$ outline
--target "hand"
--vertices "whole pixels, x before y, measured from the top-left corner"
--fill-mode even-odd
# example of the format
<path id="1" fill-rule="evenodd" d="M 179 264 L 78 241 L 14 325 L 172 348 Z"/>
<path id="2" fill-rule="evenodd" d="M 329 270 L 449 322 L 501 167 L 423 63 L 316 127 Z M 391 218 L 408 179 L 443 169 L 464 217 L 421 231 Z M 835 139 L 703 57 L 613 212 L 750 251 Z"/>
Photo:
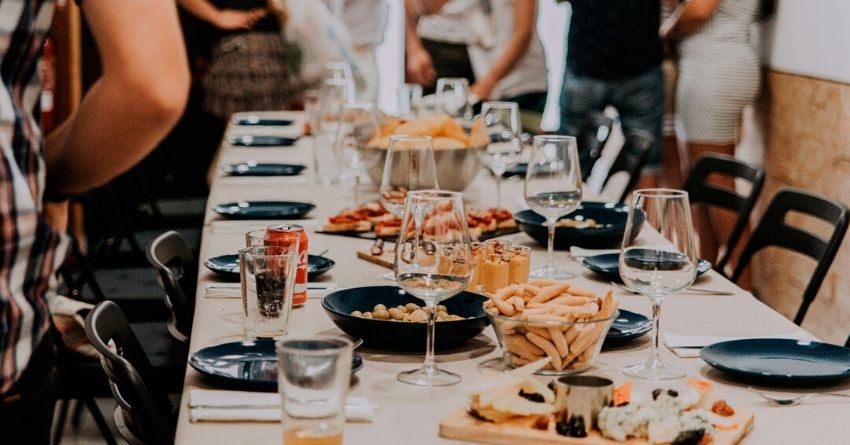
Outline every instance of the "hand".
<path id="1" fill-rule="evenodd" d="M 479 81 L 474 83 L 470 88 L 470 93 L 475 95 L 480 99 L 478 100 L 482 102 L 490 100 L 493 88 L 493 85 L 487 82 L 483 81 Z"/>
<path id="2" fill-rule="evenodd" d="M 230 30 L 249 29 L 253 27 L 255 23 L 267 14 L 267 10 L 263 9 L 245 10 L 221 9 L 215 18 L 213 25 L 223 30 Z"/>
<path id="3" fill-rule="evenodd" d="M 67 231 L 68 220 L 68 212 L 69 204 L 67 200 L 62 202 L 45 202 L 43 206 L 43 213 L 49 224 L 54 227 L 58 231 L 63 233 Z"/>
<path id="4" fill-rule="evenodd" d="M 431 57 L 423 48 L 418 48 L 413 50 L 409 50 L 407 55 L 406 66 L 407 76 L 412 83 L 417 83 L 425 86 L 429 86 L 433 85 L 436 79 L 436 74 Z"/>

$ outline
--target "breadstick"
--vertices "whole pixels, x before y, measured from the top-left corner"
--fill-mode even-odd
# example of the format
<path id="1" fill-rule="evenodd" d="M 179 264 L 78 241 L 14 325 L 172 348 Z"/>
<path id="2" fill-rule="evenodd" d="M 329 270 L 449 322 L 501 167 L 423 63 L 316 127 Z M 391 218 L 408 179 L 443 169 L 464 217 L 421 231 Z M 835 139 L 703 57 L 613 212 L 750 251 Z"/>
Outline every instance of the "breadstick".
<path id="1" fill-rule="evenodd" d="M 507 299 L 507 302 L 513 304 L 517 311 L 522 312 L 525 308 L 525 303 L 523 299 L 518 296 L 514 296 Z"/>
<path id="2" fill-rule="evenodd" d="M 530 300 L 530 303 L 544 303 L 549 300 L 557 296 L 565 291 L 570 288 L 570 285 L 566 283 L 560 283 L 562 284 L 557 284 L 546 287 L 539 293 L 535 297 Z"/>
<path id="3" fill-rule="evenodd" d="M 599 315 L 598 314 L 599 319 L 604 319 L 610 317 L 615 311 L 613 297 L 613 292 L 609 290 L 606 294 L 602 301 L 600 308 Z"/>
<path id="4" fill-rule="evenodd" d="M 572 344 L 581 332 L 577 329 L 575 325 L 571 325 L 565 332 L 565 336 L 566 340 L 569 344 Z"/>
<path id="5" fill-rule="evenodd" d="M 542 327 L 529 326 L 526 328 L 528 333 L 529 332 L 530 332 L 535 334 L 545 339 L 549 339 L 549 334 L 546 328 Z"/>
<path id="6" fill-rule="evenodd" d="M 557 322 L 561 323 L 565 321 L 564 317 L 555 315 L 543 314 L 530 314 L 527 318 L 528 321 L 533 322 Z"/>
<path id="7" fill-rule="evenodd" d="M 501 313 L 507 316 L 511 316 L 515 314 L 514 307 L 510 304 L 502 300 L 497 298 L 493 295 L 487 293 L 487 296 L 495 305 Z"/>
<path id="8" fill-rule="evenodd" d="M 561 296 L 554 298 L 543 304 L 550 305 L 582 306 L 594 301 L 585 297 L 580 297 L 568 295 L 565 296 Z"/>
<path id="9" fill-rule="evenodd" d="M 524 292 L 533 296 L 535 296 L 541 292 L 542 290 L 540 287 L 529 284 L 520 284 L 519 286 L 521 287 Z"/>
<path id="10" fill-rule="evenodd" d="M 576 318 L 586 318 L 595 316 L 599 312 L 599 308 L 594 302 L 586 306 L 557 306 L 552 308 L 552 313 L 559 315 L 570 315 Z"/>
<path id="11" fill-rule="evenodd" d="M 557 370 L 561 368 L 562 360 L 555 346 L 551 342 L 532 332 L 530 332 L 525 335 L 529 340 L 544 351 L 549 357 L 552 368 Z"/>
<path id="12" fill-rule="evenodd" d="M 533 362 L 535 360 L 531 360 L 514 355 L 511 355 L 510 359 L 512 364 L 516 366 L 522 366 Z"/>
<path id="13" fill-rule="evenodd" d="M 532 280 L 527 284 L 541 288 L 555 284 L 556 284 L 560 283 L 556 280 L 550 279 L 535 279 L 537 280 Z"/>
<path id="14" fill-rule="evenodd" d="M 570 285 L 568 293 L 574 296 L 590 297 L 594 297 L 596 296 L 595 292 L 585 290 L 571 286 Z"/>
<path id="15" fill-rule="evenodd" d="M 569 347 L 563 334 L 557 327 L 548 327 L 547 330 L 552 341 L 559 353 L 562 357 L 566 357 L 569 353 Z"/>
<path id="16" fill-rule="evenodd" d="M 522 295 L 522 289 L 515 285 L 512 286 L 509 286 L 501 289 L 494 294 L 495 299 L 501 300 L 503 301 L 508 299 L 516 295 Z"/>
<path id="17" fill-rule="evenodd" d="M 511 352 L 522 357 L 532 360 L 540 359 L 545 354 L 544 351 L 531 342 L 523 335 L 512 335 L 510 336 L 505 336 L 505 342 Z"/>
<path id="18" fill-rule="evenodd" d="M 570 346 L 570 353 L 566 358 L 569 362 L 577 357 L 587 349 L 593 345 L 598 338 L 599 333 L 597 329 L 591 329 L 581 333 Z"/>

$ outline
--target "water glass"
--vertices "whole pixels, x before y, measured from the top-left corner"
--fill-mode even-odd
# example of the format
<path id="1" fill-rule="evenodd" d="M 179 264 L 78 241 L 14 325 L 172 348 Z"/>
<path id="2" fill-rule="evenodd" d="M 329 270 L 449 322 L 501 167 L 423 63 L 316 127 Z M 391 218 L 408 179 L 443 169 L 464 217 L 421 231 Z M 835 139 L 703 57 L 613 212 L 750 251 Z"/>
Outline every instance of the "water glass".
<path id="1" fill-rule="evenodd" d="M 623 369 L 624 373 L 634 377 L 655 380 L 679 378 L 685 376 L 684 372 L 662 362 L 659 352 L 659 325 L 661 304 L 666 296 L 686 288 L 694 281 L 697 273 L 698 254 L 695 243 L 688 195 L 686 191 L 667 189 L 642 189 L 634 192 L 629 212 L 619 260 L 619 272 L 624 283 L 628 288 L 649 298 L 652 305 L 653 330 L 650 353 L 646 361 Z"/>
<path id="2" fill-rule="evenodd" d="M 322 78 L 326 80 L 333 79 L 337 79 L 349 81 L 353 81 L 351 65 L 349 63 L 341 61 L 335 61 L 333 62 L 327 62 L 323 64 L 323 74 Z"/>
<path id="3" fill-rule="evenodd" d="M 320 337 L 307 339 L 288 338 L 277 343 L 278 368 L 278 384 L 281 402 L 284 445 L 341 445 L 345 420 L 344 412 L 351 373 L 352 353 L 352 344 L 349 340 L 339 337 Z"/>
<path id="4" fill-rule="evenodd" d="M 501 189 L 502 177 L 506 170 L 515 166 L 520 162 L 523 148 L 520 140 L 521 128 L 518 104 L 514 102 L 505 102 L 489 101 L 483 103 L 481 111 L 481 120 L 488 137 L 488 142 L 486 148 L 482 153 L 483 161 L 494 174 L 496 181 L 496 208 L 501 208 Z"/>
<path id="5" fill-rule="evenodd" d="M 339 173 L 335 161 L 335 156 L 333 150 L 339 127 L 342 110 L 345 105 L 353 102 L 354 86 L 350 79 L 330 79 L 324 81 L 319 89 L 319 93 L 314 121 L 311 125 L 313 134 L 313 169 L 316 180 L 320 185 L 332 185 L 338 181 Z"/>
<path id="6" fill-rule="evenodd" d="M 244 320 L 244 331 L 246 339 L 253 340 L 264 338 L 279 338 L 286 335 L 292 306 L 293 293 L 298 261 L 298 246 L 266 246 L 264 247 L 249 247 L 239 251 L 240 275 Z"/>
<path id="7" fill-rule="evenodd" d="M 372 103 L 345 104 L 341 110 L 336 138 L 335 137 L 334 150 L 338 163 L 355 178 L 354 195 L 354 205 L 361 204 L 358 195 L 362 177 L 366 170 L 377 163 L 383 151 L 380 145 L 380 136 L 377 113 Z"/>
<path id="8" fill-rule="evenodd" d="M 416 84 L 405 84 L 399 88 L 398 100 L 399 98 L 399 116 L 418 116 L 420 113 L 420 107 L 422 106 L 423 90 L 422 85 Z"/>
<path id="9" fill-rule="evenodd" d="M 470 88 L 467 79 L 463 78 L 441 78 L 437 80 L 436 93 L 436 107 L 437 111 L 446 113 L 453 117 L 468 120 L 472 119 L 472 108 L 469 102 L 469 96 Z"/>

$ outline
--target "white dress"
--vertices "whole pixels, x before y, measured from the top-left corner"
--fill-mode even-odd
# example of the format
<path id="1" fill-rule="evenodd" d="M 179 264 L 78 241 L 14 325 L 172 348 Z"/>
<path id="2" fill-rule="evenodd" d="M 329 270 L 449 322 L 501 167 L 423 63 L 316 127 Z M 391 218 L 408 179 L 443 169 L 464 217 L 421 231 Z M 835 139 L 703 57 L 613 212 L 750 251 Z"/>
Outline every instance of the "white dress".
<path id="1" fill-rule="evenodd" d="M 725 144 L 737 142 L 742 110 L 756 98 L 760 84 L 760 66 L 757 52 L 750 41 L 750 29 L 759 14 L 759 0 L 722 0 L 711 19 L 696 33 L 683 40 L 680 45 L 679 75 L 676 96 L 676 135 L 686 142 Z"/>

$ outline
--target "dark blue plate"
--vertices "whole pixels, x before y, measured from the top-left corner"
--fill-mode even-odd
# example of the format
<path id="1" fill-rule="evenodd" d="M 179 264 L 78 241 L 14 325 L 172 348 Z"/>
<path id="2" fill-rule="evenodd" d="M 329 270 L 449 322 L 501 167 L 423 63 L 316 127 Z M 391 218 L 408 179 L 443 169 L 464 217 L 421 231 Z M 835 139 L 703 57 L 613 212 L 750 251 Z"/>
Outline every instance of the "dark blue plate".
<path id="1" fill-rule="evenodd" d="M 619 272 L 619 253 L 609 253 L 587 257 L 582 260 L 583 265 L 592 271 L 598 274 L 609 281 L 622 282 Z M 697 266 L 697 276 L 701 275 L 712 269 L 712 265 L 708 260 L 699 259 Z"/>
<path id="2" fill-rule="evenodd" d="M 422 323 L 376 320 L 357 317 L 350 315 L 354 310 L 371 311 L 375 305 L 380 303 L 390 307 L 412 303 L 422 306 L 423 302 L 395 286 L 373 286 L 339 290 L 324 297 L 321 304 L 331 319 L 342 331 L 355 338 L 362 338 L 366 346 L 377 349 L 406 350 L 424 350 L 426 342 L 426 324 Z M 486 328 L 488 321 L 482 305 L 486 297 L 467 291 L 440 303 L 446 306 L 448 313 L 464 317 L 464 320 L 436 322 L 435 347 L 439 349 L 448 349 L 460 346 L 480 333 Z"/>
<path id="3" fill-rule="evenodd" d="M 514 176 L 520 176 L 524 177 L 526 175 L 528 164 L 526 163 L 520 163 L 515 166 L 506 170 L 503 174 L 503 178 L 508 178 Z"/>
<path id="4" fill-rule="evenodd" d="M 240 135 L 228 138 L 228 142 L 232 145 L 254 147 L 265 147 L 288 146 L 294 145 L 298 138 L 281 136 L 259 135 Z"/>
<path id="5" fill-rule="evenodd" d="M 801 384 L 822 384 L 850 377 L 850 349 L 820 342 L 804 340 L 780 339 L 743 339 L 718 343 L 702 348 L 700 355 L 703 360 L 715 368 L 742 379 L 778 385 Z"/>
<path id="6" fill-rule="evenodd" d="M 644 335 L 652 329 L 652 321 L 644 315 L 621 309 L 620 308 L 618 318 L 614 320 L 606 336 L 604 346 L 615 346 L 620 345 Z"/>
<path id="7" fill-rule="evenodd" d="M 190 355 L 189 364 L 197 371 L 209 378 L 225 385 L 247 388 L 275 390 L 277 386 L 277 359 L 274 339 L 226 343 L 209 347 L 200 350 Z M 352 356 L 351 373 L 357 372 L 364 364 L 362 357 L 355 351 Z"/>
<path id="8" fill-rule="evenodd" d="M 215 206 L 213 210 L 224 217 L 232 219 L 272 219 L 302 217 L 315 208 L 314 204 L 300 202 L 278 201 L 240 201 L 224 203 Z"/>
<path id="9" fill-rule="evenodd" d="M 287 126 L 291 125 L 295 122 L 289 119 L 273 118 L 266 118 L 254 115 L 232 120 L 234 124 L 244 126 Z"/>
<path id="10" fill-rule="evenodd" d="M 621 245 L 628 215 L 628 207 L 622 204 L 587 202 L 581 204 L 575 211 L 564 217 L 576 220 L 591 219 L 604 226 L 597 228 L 581 228 L 557 227 L 554 244 L 556 249 L 567 249 L 571 246 L 577 246 L 587 248 L 607 248 Z M 520 229 L 545 247 L 548 239 L 548 230 L 544 217 L 531 210 L 525 210 L 515 213 L 514 217 Z"/>
<path id="11" fill-rule="evenodd" d="M 224 166 L 223 171 L 232 176 L 294 176 L 299 174 L 307 167 L 303 165 L 271 163 L 258 163 L 255 161 L 249 161 L 242 163 L 228 164 Z"/>
<path id="12" fill-rule="evenodd" d="M 238 255 L 232 254 L 230 255 L 223 255 L 209 258 L 203 263 L 206 267 L 228 281 L 239 281 L 240 275 Z M 335 266 L 335 261 L 326 257 L 315 255 L 308 255 L 308 279 L 312 280 L 320 276 L 331 269 Z"/>

